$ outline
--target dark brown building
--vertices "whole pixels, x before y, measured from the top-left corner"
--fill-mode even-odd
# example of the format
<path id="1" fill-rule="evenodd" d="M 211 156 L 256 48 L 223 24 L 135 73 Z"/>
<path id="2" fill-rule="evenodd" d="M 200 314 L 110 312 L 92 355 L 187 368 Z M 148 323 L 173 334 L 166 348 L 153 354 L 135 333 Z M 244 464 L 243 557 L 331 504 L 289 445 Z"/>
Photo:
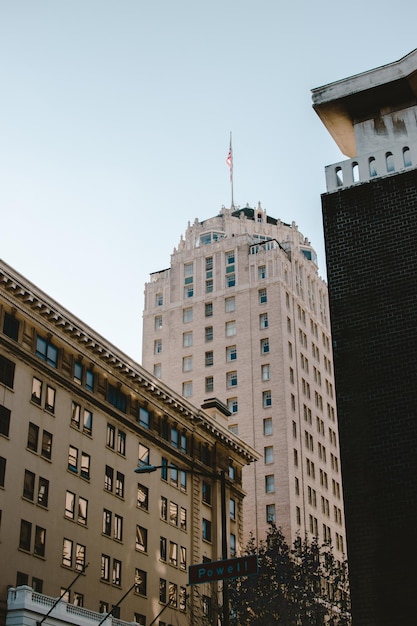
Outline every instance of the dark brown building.
<path id="1" fill-rule="evenodd" d="M 351 585 L 353 626 L 409 626 L 417 621 L 417 608 L 414 600 L 417 576 L 417 369 L 417 50 L 399 61 L 312 91 L 314 108 L 341 149 L 349 159 L 326 168 L 327 192 L 322 197 L 340 440 L 348 551 Z"/>

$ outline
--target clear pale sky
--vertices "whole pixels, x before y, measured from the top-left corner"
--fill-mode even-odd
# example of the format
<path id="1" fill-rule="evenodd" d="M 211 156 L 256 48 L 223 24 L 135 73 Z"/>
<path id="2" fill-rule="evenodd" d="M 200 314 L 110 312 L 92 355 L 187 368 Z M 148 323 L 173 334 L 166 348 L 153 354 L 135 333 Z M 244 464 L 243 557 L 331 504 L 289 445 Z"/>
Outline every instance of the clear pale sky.
<path id="1" fill-rule="evenodd" d="M 320 196 L 325 190 L 324 165 L 344 159 L 311 107 L 311 89 L 396 60 L 417 47 L 417 4 L 409 0 L 371 2 L 323 0 L 45 0 L 0 0 L 0 257 L 135 360 L 141 361 L 141 324 L 144 285 L 150 273 L 170 266 L 170 256 L 190 220 L 211 218 L 224 205 L 230 207 L 230 182 L 226 161 L 230 130 L 233 134 L 235 204 L 255 206 L 259 200 L 268 213 L 287 222 L 295 221 L 318 251 L 321 276 L 325 272 Z"/>

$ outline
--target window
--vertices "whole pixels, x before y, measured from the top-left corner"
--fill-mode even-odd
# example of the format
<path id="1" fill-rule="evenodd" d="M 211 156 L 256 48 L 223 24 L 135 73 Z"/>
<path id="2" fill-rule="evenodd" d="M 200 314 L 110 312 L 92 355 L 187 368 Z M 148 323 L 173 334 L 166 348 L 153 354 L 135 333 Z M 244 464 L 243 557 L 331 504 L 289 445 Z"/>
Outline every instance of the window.
<path id="1" fill-rule="evenodd" d="M 115 491 L 117 496 L 124 498 L 124 478 L 125 480 L 124 474 L 118 471 L 117 470 L 116 477 L 116 489 Z"/>
<path id="2" fill-rule="evenodd" d="M 147 575 L 146 571 L 136 568 L 135 571 L 135 592 L 141 595 L 146 596 L 147 592 Z"/>
<path id="3" fill-rule="evenodd" d="M 190 285 L 186 285 L 184 288 L 184 296 L 185 298 L 189 298 L 193 297 L 194 293 L 194 288 L 192 284 Z"/>
<path id="4" fill-rule="evenodd" d="M 116 559 L 113 559 L 112 578 L 112 583 L 117 586 L 121 586 L 122 562 Z"/>
<path id="5" fill-rule="evenodd" d="M 165 579 L 160 578 L 159 587 L 159 601 L 164 604 L 166 604 L 167 600 L 167 584 Z M 161 622 L 158 623 L 161 624 Z"/>
<path id="6" fill-rule="evenodd" d="M 37 501 L 39 505 L 46 507 L 48 506 L 49 486 L 49 481 L 43 477 L 39 477 L 38 482 L 38 492 Z"/>
<path id="7" fill-rule="evenodd" d="M 270 348 L 269 345 L 269 338 L 262 338 L 260 342 L 261 354 L 265 354 L 269 353 Z"/>
<path id="8" fill-rule="evenodd" d="M 270 407 L 272 404 L 272 398 L 271 391 L 269 390 L 267 391 L 265 391 L 262 393 L 262 397 L 263 407 L 266 408 Z"/>
<path id="9" fill-rule="evenodd" d="M 230 555 L 231 557 L 235 557 L 236 555 L 236 536 L 233 532 L 232 534 L 231 532 L 229 542 L 230 540 Z"/>
<path id="10" fill-rule="evenodd" d="M 208 520 L 204 518 L 202 520 L 202 536 L 203 540 L 210 542 L 211 542 L 212 538 L 212 526 L 211 521 Z"/>
<path id="11" fill-rule="evenodd" d="M 226 361 L 231 362 L 229 361 L 233 361 L 237 359 L 237 352 L 236 345 L 232 345 L 234 346 L 230 346 L 226 347 Z"/>
<path id="12" fill-rule="evenodd" d="M 4 317 L 3 326 L 3 333 L 10 338 L 16 341 L 18 340 L 19 329 L 19 325 L 20 325 L 19 321 L 15 316 L 11 314 L 6 312 Z"/>
<path id="13" fill-rule="evenodd" d="M 258 279 L 265 279 L 266 277 L 266 266 L 264 265 L 262 265 L 258 267 Z"/>
<path id="14" fill-rule="evenodd" d="M 193 394 L 193 385 L 192 381 L 186 381 L 188 382 L 184 382 L 182 386 L 182 395 L 185 397 L 191 397 Z"/>
<path id="15" fill-rule="evenodd" d="M 208 393 L 212 393 L 214 389 L 214 380 L 213 376 L 210 376 L 205 378 L 205 392 Z"/>
<path id="16" fill-rule="evenodd" d="M 81 456 L 81 466 L 80 473 L 81 477 L 88 479 L 90 478 L 90 455 L 82 451 Z"/>
<path id="17" fill-rule="evenodd" d="M 214 285 L 213 280 L 211 277 L 210 279 L 206 279 L 205 286 L 205 291 L 206 293 L 210 293 L 213 292 Z M 213 273 L 211 272 L 206 272 L 209 273 Z"/>
<path id="18" fill-rule="evenodd" d="M 234 397 L 232 398 L 228 398 L 227 401 L 227 406 L 230 412 L 233 414 L 238 412 L 238 398 Z"/>
<path id="19" fill-rule="evenodd" d="M 162 368 L 161 363 L 156 363 L 158 364 L 154 364 L 153 369 L 153 373 L 155 377 L 160 378 L 161 378 L 162 372 Z"/>
<path id="20" fill-rule="evenodd" d="M 135 545 L 137 550 L 141 552 L 147 552 L 148 538 L 148 534 L 147 529 L 137 524 L 136 529 L 136 543 Z"/>
<path id="21" fill-rule="evenodd" d="M 150 453 L 149 448 L 140 443 L 139 442 L 138 449 L 138 465 L 142 466 L 145 465 L 149 465 L 149 455 Z"/>
<path id="22" fill-rule="evenodd" d="M 270 493 L 275 491 L 274 477 L 273 473 L 272 475 L 266 475 L 265 478 L 265 491 L 266 493 Z"/>
<path id="23" fill-rule="evenodd" d="M 154 354 L 160 354 L 162 351 L 162 340 L 160 339 L 158 339 L 154 341 Z"/>
<path id="24" fill-rule="evenodd" d="M 183 347 L 189 347 L 193 345 L 193 336 L 192 331 L 187 332 L 183 333 Z"/>
<path id="25" fill-rule="evenodd" d="M 115 434 L 116 430 L 114 425 L 110 424 L 107 424 L 107 428 L 106 445 L 112 449 L 116 448 L 115 447 Z"/>
<path id="26" fill-rule="evenodd" d="M 81 385 L 82 384 L 83 372 L 83 367 L 81 363 L 77 362 L 74 363 L 73 371 L 73 375 L 74 381 Z"/>
<path id="27" fill-rule="evenodd" d="M 264 460 L 265 464 L 270 464 L 274 462 L 274 453 L 273 446 L 268 446 L 264 447 Z"/>
<path id="28" fill-rule="evenodd" d="M 15 364 L 4 356 L 0 355 L 0 383 L 2 383 L 8 387 L 13 388 L 14 382 Z"/>
<path id="29" fill-rule="evenodd" d="M 9 435 L 10 421 L 11 411 L 7 408 L 2 405 L 0 405 L 0 434 L 5 436 L 6 437 L 10 436 Z"/>
<path id="30" fill-rule="evenodd" d="M 80 405 L 74 402 L 72 402 L 72 408 L 71 425 L 76 426 L 74 427 L 79 428 L 80 424 L 81 405 L 80 407 Z"/>
<path id="31" fill-rule="evenodd" d="M 233 296 L 225 299 L 225 311 L 227 312 L 231 312 L 235 311 L 235 297 Z"/>
<path id="32" fill-rule="evenodd" d="M 160 539 L 160 560 L 165 561 L 167 560 L 167 542 L 166 538 L 161 536 Z"/>
<path id="33" fill-rule="evenodd" d="M 73 604 L 76 606 L 83 607 L 84 605 L 84 595 L 78 592 L 74 592 Z"/>
<path id="34" fill-rule="evenodd" d="M 107 465 L 106 464 L 105 471 L 105 477 L 104 486 L 105 490 L 109 491 L 113 491 L 113 480 L 114 472 L 113 468 Z"/>
<path id="35" fill-rule="evenodd" d="M 270 380 L 270 364 L 263 364 L 261 367 L 261 375 L 262 381 L 266 381 Z"/>
<path id="36" fill-rule="evenodd" d="M 83 571 L 85 569 L 86 563 L 86 548 L 84 545 L 76 543 L 75 556 L 75 569 L 79 571 Z"/>
<path id="37" fill-rule="evenodd" d="M 205 303 L 205 317 L 211 317 L 213 314 L 213 303 L 211 302 L 207 303 Z"/>
<path id="38" fill-rule="evenodd" d="M 258 298 L 259 304 L 263 304 L 267 302 L 267 292 L 266 288 L 265 288 L 258 290 Z"/>
<path id="39" fill-rule="evenodd" d="M 226 375 L 226 384 L 228 388 L 232 387 L 237 386 L 238 382 L 237 371 L 233 371 L 231 372 L 227 372 Z"/>
<path id="40" fill-rule="evenodd" d="M 117 452 L 123 456 L 125 456 L 126 452 L 126 434 L 124 431 L 118 430 L 117 439 Z"/>
<path id="41" fill-rule="evenodd" d="M 229 504 L 230 519 L 235 521 L 236 517 L 236 503 L 235 499 L 231 498 L 230 497 Z"/>
<path id="42" fill-rule="evenodd" d="M 184 531 L 188 530 L 187 529 L 187 511 L 184 507 L 180 507 L 180 529 Z"/>
<path id="43" fill-rule="evenodd" d="M 34 497 L 35 481 L 35 474 L 29 471 L 30 470 L 25 470 L 24 478 L 23 497 L 33 501 Z"/>
<path id="44" fill-rule="evenodd" d="M 170 606 L 177 607 L 178 603 L 178 589 L 177 584 L 170 582 L 169 583 L 169 596 Z"/>
<path id="45" fill-rule="evenodd" d="M 179 551 L 180 556 L 179 565 L 180 569 L 185 570 L 187 569 L 187 564 L 186 547 L 182 546 L 180 546 L 180 553 Z"/>
<path id="46" fill-rule="evenodd" d="M 205 366 L 208 367 L 213 365 L 213 351 L 209 351 L 205 352 Z"/>
<path id="47" fill-rule="evenodd" d="M 44 430 L 42 434 L 42 438 L 41 455 L 42 456 L 47 459 L 51 459 L 52 451 L 52 438 L 53 438 L 52 434 Z"/>
<path id="48" fill-rule="evenodd" d="M 86 378 L 85 385 L 86 389 L 92 392 L 94 389 L 94 374 L 91 370 L 87 370 L 86 373 Z"/>
<path id="49" fill-rule="evenodd" d="M 268 328 L 268 313 L 263 313 L 259 315 L 259 325 L 261 330 L 264 329 Z"/>
<path id="50" fill-rule="evenodd" d="M 39 526 L 35 526 L 35 530 L 34 555 L 44 557 L 45 555 L 46 534 L 46 530 Z"/>
<path id="51" fill-rule="evenodd" d="M 272 418 L 270 417 L 263 419 L 263 434 L 266 436 L 272 435 L 273 431 L 272 420 Z"/>
<path id="52" fill-rule="evenodd" d="M 32 393 L 31 397 L 32 401 L 39 405 L 41 405 L 42 388 L 43 384 L 42 381 L 35 377 L 33 377 L 32 384 Z"/>
<path id="53" fill-rule="evenodd" d="M 227 337 L 235 336 L 236 334 L 236 321 L 232 320 L 234 321 L 230 321 L 226 322 L 225 328 L 226 336 Z"/>
<path id="54" fill-rule="evenodd" d="M 188 307 L 183 310 L 183 321 L 184 323 L 188 323 L 192 321 L 193 319 L 193 309 L 192 307 Z"/>
<path id="55" fill-rule="evenodd" d="M 213 327 L 211 326 L 209 326 L 205 328 L 205 341 L 208 342 L 212 341 L 213 339 Z"/>
<path id="56" fill-rule="evenodd" d="M 182 368 L 184 373 L 185 372 L 192 371 L 193 367 L 193 360 L 192 356 L 186 356 L 188 357 L 183 357 L 183 363 Z"/>
<path id="57" fill-rule="evenodd" d="M 45 409 L 51 412 L 52 413 L 54 413 L 55 405 L 55 397 L 56 393 L 55 389 L 47 385 L 46 392 L 45 405 Z"/>
<path id="58" fill-rule="evenodd" d="M 112 512 L 106 509 L 103 510 L 102 527 L 102 533 L 107 536 L 111 538 L 112 522 Z"/>
<path id="59" fill-rule="evenodd" d="M 170 541 L 169 550 L 169 563 L 174 566 L 176 567 L 178 564 L 178 544 L 172 541 Z"/>
<path id="60" fill-rule="evenodd" d="M 212 493 L 211 488 L 211 484 L 205 480 L 203 480 L 202 485 L 202 501 L 206 504 L 211 504 L 211 497 Z"/>
<path id="61" fill-rule="evenodd" d="M 235 286 L 236 282 L 235 273 L 229 273 L 227 274 L 226 275 L 226 287 L 229 288 Z"/>
<path id="62" fill-rule="evenodd" d="M 69 518 L 70 519 L 74 519 L 75 515 L 75 494 L 69 491 L 66 491 L 65 510 L 65 514 L 64 512 L 65 517 Z"/>
<path id="63" fill-rule="evenodd" d="M 266 506 L 266 519 L 267 523 L 275 523 L 276 519 L 275 504 L 269 504 L 267 505 Z"/>
<path id="64" fill-rule="evenodd" d="M 87 525 L 87 522 L 88 500 L 82 497 L 78 497 L 78 517 L 77 522 L 83 525 Z"/>
<path id="65" fill-rule="evenodd" d="M 178 526 L 178 506 L 175 502 L 170 502 L 169 505 L 169 519 L 170 523 L 176 526 Z"/>
<path id="66" fill-rule="evenodd" d="M 139 424 L 145 428 L 149 429 L 150 425 L 150 415 L 149 411 L 145 408 L 143 407 L 139 407 Z"/>
<path id="67" fill-rule="evenodd" d="M 110 556 L 103 554 L 101 556 L 101 580 L 108 582 L 110 582 L 110 563 L 111 561 Z"/>
<path id="68" fill-rule="evenodd" d="M 154 328 L 155 330 L 159 330 L 162 329 L 163 322 L 162 319 L 162 315 L 157 315 L 159 316 L 155 316 L 154 321 Z"/>
<path id="69" fill-rule="evenodd" d="M 28 431 L 28 435 L 27 448 L 32 451 L 37 452 L 38 448 L 39 434 L 39 427 L 36 425 L 30 422 L 29 424 Z"/>
<path id="70" fill-rule="evenodd" d="M 73 567 L 73 541 L 68 539 L 64 538 L 63 542 L 62 557 L 62 565 L 71 568 Z"/>
<path id="71" fill-rule="evenodd" d="M 115 513 L 114 518 L 114 524 L 113 533 L 114 539 L 118 541 L 122 541 L 123 539 L 123 517 Z"/>
<path id="72" fill-rule="evenodd" d="M 127 396 L 118 388 L 114 386 L 109 384 L 107 392 L 107 401 L 122 412 L 126 413 L 127 403 Z"/>
<path id="73" fill-rule="evenodd" d="M 5 486 L 5 478 L 6 464 L 6 460 L 4 457 L 0 457 L 0 486 L 3 487 Z"/>
<path id="74" fill-rule="evenodd" d="M 58 350 L 53 344 L 39 336 L 38 335 L 36 345 L 36 355 L 43 360 L 53 367 L 57 369 L 58 357 Z"/>
<path id="75" fill-rule="evenodd" d="M 147 487 L 139 483 L 138 482 L 137 489 L 137 507 L 147 511 L 148 510 L 149 502 L 149 491 Z"/>

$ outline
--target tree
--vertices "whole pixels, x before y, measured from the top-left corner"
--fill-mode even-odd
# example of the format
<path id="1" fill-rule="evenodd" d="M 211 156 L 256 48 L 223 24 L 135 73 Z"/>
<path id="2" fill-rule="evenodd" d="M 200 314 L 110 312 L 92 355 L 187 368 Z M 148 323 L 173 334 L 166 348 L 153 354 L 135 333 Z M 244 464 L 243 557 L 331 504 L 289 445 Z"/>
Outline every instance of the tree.
<path id="1" fill-rule="evenodd" d="M 247 544 L 244 554 L 258 554 L 258 575 L 236 579 L 230 583 L 231 625 L 236 626 L 325 626 L 346 626 L 350 624 L 348 587 L 346 563 L 337 563 L 330 544 L 319 545 L 316 537 L 310 543 L 306 537 L 303 541 L 299 536 L 290 549 L 280 529 L 271 523 L 265 539 L 257 547 L 253 535 Z"/>

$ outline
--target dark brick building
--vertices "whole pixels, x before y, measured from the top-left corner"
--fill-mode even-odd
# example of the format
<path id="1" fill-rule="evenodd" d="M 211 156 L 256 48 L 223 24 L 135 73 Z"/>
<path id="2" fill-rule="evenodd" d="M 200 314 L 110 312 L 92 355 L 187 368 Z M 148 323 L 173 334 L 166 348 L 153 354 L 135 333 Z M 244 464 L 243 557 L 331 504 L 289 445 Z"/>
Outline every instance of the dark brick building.
<path id="1" fill-rule="evenodd" d="M 351 582 L 353 626 L 409 626 L 417 623 L 417 536 L 417 106 L 417 50 L 397 62 L 312 91 L 314 108 L 349 160 L 326 167 L 327 191 L 322 197 L 339 426 L 349 565 Z"/>

